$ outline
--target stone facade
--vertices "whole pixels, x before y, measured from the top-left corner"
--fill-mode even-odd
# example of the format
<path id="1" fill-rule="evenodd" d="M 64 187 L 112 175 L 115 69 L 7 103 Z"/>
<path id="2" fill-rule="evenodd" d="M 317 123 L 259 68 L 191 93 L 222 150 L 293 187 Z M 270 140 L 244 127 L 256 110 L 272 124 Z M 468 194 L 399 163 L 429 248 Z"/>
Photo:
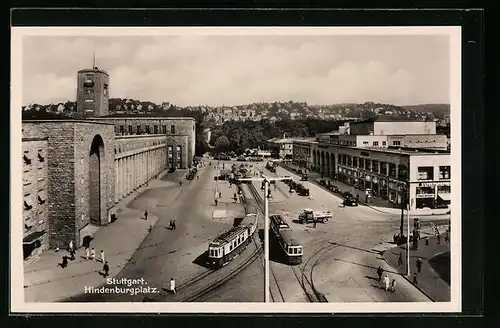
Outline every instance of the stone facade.
<path id="1" fill-rule="evenodd" d="M 104 154 L 100 164 L 100 196 L 100 217 L 95 219 L 101 224 L 105 224 L 108 216 L 107 212 L 114 203 L 114 135 L 113 126 L 107 124 L 72 120 L 65 121 L 59 120 L 52 121 L 35 121 L 23 122 L 22 132 L 24 137 L 30 137 L 47 138 L 47 185 L 48 189 L 47 198 L 48 207 L 49 247 L 66 247 L 71 240 L 76 244 L 80 243 L 80 230 L 90 223 L 89 188 L 89 179 L 90 173 L 89 164 L 91 144 L 96 136 L 103 140 Z"/>
<path id="2" fill-rule="evenodd" d="M 45 169 L 36 170 L 26 166 L 23 181 L 25 195 L 32 196 L 41 189 L 38 178 L 46 185 L 42 198 L 46 196 L 45 210 L 40 210 L 39 206 L 26 206 L 25 221 L 34 222 L 43 222 L 35 229 L 47 231 L 41 242 L 44 246 L 66 248 L 71 240 L 76 245 L 81 245 L 84 237 L 92 225 L 105 225 L 110 223 L 114 205 L 119 201 L 169 168 L 187 168 L 191 166 L 194 154 L 195 133 L 194 118 L 129 119 L 99 119 L 93 118 L 86 120 L 63 120 L 25 121 L 22 126 L 23 144 L 26 156 L 25 166 L 34 155 L 38 156 L 38 150 L 44 157 Z M 133 131 L 136 135 L 116 135 L 120 128 L 120 123 L 142 127 L 149 126 L 154 134 L 142 134 L 141 129 Z M 33 221 L 35 212 L 45 216 L 41 219 Z M 26 205 L 34 203 L 28 196 Z"/>
<path id="3" fill-rule="evenodd" d="M 174 151 L 177 146 L 181 146 L 182 151 L 185 155 L 180 168 L 187 168 L 191 166 L 193 158 L 195 154 L 195 121 L 193 118 L 179 117 L 101 117 L 92 119 L 96 121 L 109 123 L 115 125 L 115 132 L 117 136 L 136 135 L 167 135 L 167 144 L 173 146 Z"/>
<path id="4" fill-rule="evenodd" d="M 107 72 L 101 70 L 95 69 L 87 69 L 79 71 L 77 76 L 77 113 L 80 118 L 87 117 L 96 117 L 109 115 L 109 76 Z"/>
<path id="5" fill-rule="evenodd" d="M 24 231 L 23 238 L 23 247 L 24 259 L 27 260 L 36 256 L 41 252 L 48 248 L 48 221 L 47 182 L 47 138 L 22 138 L 23 162 L 23 227 Z"/>

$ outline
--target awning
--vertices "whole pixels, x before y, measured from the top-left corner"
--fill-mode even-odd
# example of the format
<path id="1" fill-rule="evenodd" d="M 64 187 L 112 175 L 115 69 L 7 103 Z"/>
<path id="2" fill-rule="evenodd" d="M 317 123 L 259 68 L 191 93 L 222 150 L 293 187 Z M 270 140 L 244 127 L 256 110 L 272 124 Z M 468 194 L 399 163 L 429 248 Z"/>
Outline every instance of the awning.
<path id="1" fill-rule="evenodd" d="M 43 231 L 36 231 L 27 236 L 23 239 L 23 244 L 31 244 L 37 240 L 46 233 L 45 230 Z"/>
<path id="2" fill-rule="evenodd" d="M 38 193 L 38 199 L 40 203 L 42 203 L 46 201 L 47 197 L 47 195 L 46 190 L 43 190 Z"/>
<path id="3" fill-rule="evenodd" d="M 24 197 L 24 205 L 27 207 L 32 207 L 33 205 L 33 200 L 31 195 L 29 195 Z"/>
<path id="4" fill-rule="evenodd" d="M 451 201 L 451 193 L 445 193 L 441 194 L 437 194 L 439 195 L 437 196 L 443 200 L 447 201 Z"/>

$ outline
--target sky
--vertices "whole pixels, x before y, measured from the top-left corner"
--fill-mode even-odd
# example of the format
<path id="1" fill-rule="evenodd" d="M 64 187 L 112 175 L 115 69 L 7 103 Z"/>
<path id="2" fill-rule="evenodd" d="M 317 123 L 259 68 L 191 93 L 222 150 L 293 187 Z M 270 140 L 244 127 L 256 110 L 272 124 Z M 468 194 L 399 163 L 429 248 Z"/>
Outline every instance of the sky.
<path id="1" fill-rule="evenodd" d="M 22 70 L 23 104 L 47 104 L 76 100 L 77 70 L 93 67 L 93 51 L 96 55 L 96 65 L 110 74 L 109 92 L 111 98 L 129 98 L 157 103 L 168 102 L 179 106 L 198 105 L 239 105 L 257 102 L 304 101 L 312 105 L 347 103 L 363 103 L 369 101 L 399 105 L 410 105 L 450 102 L 450 60 L 449 37 L 445 35 L 276 35 L 209 35 L 141 36 L 24 36 L 22 40 Z"/>

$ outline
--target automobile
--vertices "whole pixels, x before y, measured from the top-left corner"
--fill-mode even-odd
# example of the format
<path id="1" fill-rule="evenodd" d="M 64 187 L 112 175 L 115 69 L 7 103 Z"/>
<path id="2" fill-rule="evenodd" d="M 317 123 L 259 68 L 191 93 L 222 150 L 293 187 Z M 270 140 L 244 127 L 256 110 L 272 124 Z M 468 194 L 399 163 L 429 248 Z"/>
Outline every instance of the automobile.
<path id="1" fill-rule="evenodd" d="M 308 175 L 305 173 L 303 173 L 301 177 L 301 181 L 308 181 Z"/>
<path id="2" fill-rule="evenodd" d="M 330 211 L 315 211 L 311 209 L 307 208 L 308 209 L 304 209 L 302 213 L 300 213 L 298 219 L 301 224 L 305 223 L 314 222 L 320 222 L 324 223 L 328 222 L 329 219 L 332 219 L 332 215 Z"/>
<path id="3" fill-rule="evenodd" d="M 298 189 L 297 187 L 297 193 L 301 196 L 309 196 L 310 194 L 310 193 L 309 189 L 306 188 L 301 185 Z"/>
<path id="4" fill-rule="evenodd" d="M 343 192 L 344 200 L 344 204 L 347 206 L 358 206 L 358 202 L 354 196 L 350 193 L 349 192 L 345 192 L 344 194 Z"/>
<path id="5" fill-rule="evenodd" d="M 169 167 L 168 173 L 172 173 L 176 171 L 176 168 L 172 167 L 170 169 Z"/>
<path id="6" fill-rule="evenodd" d="M 246 161 L 246 158 L 242 156 L 239 156 L 237 159 L 237 161 Z"/>
<path id="7" fill-rule="evenodd" d="M 317 181 L 320 185 L 325 186 L 326 185 L 326 181 L 323 179 L 318 179 Z"/>
<path id="8" fill-rule="evenodd" d="M 341 192 L 339 188 L 336 186 L 332 184 L 331 186 L 330 184 L 329 190 L 330 190 L 335 193 L 339 193 Z"/>

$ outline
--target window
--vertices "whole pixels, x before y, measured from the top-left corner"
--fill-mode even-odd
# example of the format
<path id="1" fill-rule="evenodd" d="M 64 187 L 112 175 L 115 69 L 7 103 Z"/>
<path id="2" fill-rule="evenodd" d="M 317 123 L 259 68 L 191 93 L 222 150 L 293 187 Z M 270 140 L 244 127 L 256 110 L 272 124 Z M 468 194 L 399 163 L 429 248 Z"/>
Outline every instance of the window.
<path id="1" fill-rule="evenodd" d="M 150 126 L 148 125 L 146 125 L 146 134 L 150 134 Z"/>
<path id="2" fill-rule="evenodd" d="M 406 181 L 408 178 L 408 173 L 407 166 L 405 165 L 398 165 L 398 180 L 402 181 Z"/>
<path id="3" fill-rule="evenodd" d="M 375 160 L 372 160 L 372 171 L 376 173 L 380 172 L 379 171 L 379 162 Z"/>
<path id="4" fill-rule="evenodd" d="M 30 165 L 31 163 L 31 159 L 27 156 L 29 155 L 25 154 L 23 155 L 23 159 L 25 163 L 25 164 Z"/>
<path id="5" fill-rule="evenodd" d="M 393 141 L 393 146 L 400 146 L 401 145 L 400 141 Z"/>
<path id="6" fill-rule="evenodd" d="M 40 190 L 37 196 L 37 197 L 40 204 L 44 204 L 46 200 L 46 192 L 44 190 Z"/>
<path id="7" fill-rule="evenodd" d="M 167 134 L 167 127 L 168 126 L 164 125 L 163 124 L 162 129 L 163 134 Z"/>
<path id="8" fill-rule="evenodd" d="M 451 193 L 451 186 L 437 186 L 437 190 L 438 194 L 441 193 Z"/>
<path id="9" fill-rule="evenodd" d="M 385 162 L 380 162 L 380 174 L 385 175 L 387 175 L 387 163 Z"/>
<path id="10" fill-rule="evenodd" d="M 418 167 L 417 176 L 417 180 L 432 180 L 434 179 L 433 172 L 435 167 L 429 166 L 425 167 Z"/>
<path id="11" fill-rule="evenodd" d="M 382 146 L 386 146 L 386 141 L 382 141 Z"/>
<path id="12" fill-rule="evenodd" d="M 379 145 L 378 141 L 373 141 L 372 145 L 375 147 L 378 147 Z"/>
<path id="13" fill-rule="evenodd" d="M 168 146 L 168 158 L 172 159 L 171 158 L 173 157 L 173 148 L 172 146 Z"/>
<path id="14" fill-rule="evenodd" d="M 42 153 L 40 152 L 38 152 L 38 156 L 39 162 L 44 162 L 44 158 Z"/>
<path id="15" fill-rule="evenodd" d="M 129 135 L 132 135 L 133 133 L 133 129 L 132 125 L 128 125 L 128 131 Z"/>
<path id="16" fill-rule="evenodd" d="M 120 125 L 119 130 L 120 134 L 123 135 L 124 133 L 124 125 Z"/>
<path id="17" fill-rule="evenodd" d="M 345 165 L 347 164 L 347 155 L 343 154 L 342 157 L 342 164 Z"/>
<path id="18" fill-rule="evenodd" d="M 369 159 L 365 159 L 365 169 L 369 171 L 371 170 L 371 160 Z"/>
<path id="19" fill-rule="evenodd" d="M 25 209 L 31 209 L 33 206 L 33 200 L 31 196 L 32 195 L 26 195 L 24 198 L 24 203 Z"/>
<path id="20" fill-rule="evenodd" d="M 365 159 L 361 158 L 359 160 L 359 168 L 364 169 Z"/>
<path id="21" fill-rule="evenodd" d="M 137 125 L 137 130 L 136 130 L 138 135 L 142 134 L 141 133 L 141 125 Z"/>
<path id="22" fill-rule="evenodd" d="M 175 134 L 176 133 L 175 130 L 175 125 L 172 125 L 171 128 L 171 134 Z"/>
<path id="23" fill-rule="evenodd" d="M 389 177 L 394 178 L 396 178 L 396 164 L 392 163 L 389 163 L 388 165 L 389 171 L 388 173 Z"/>
<path id="24" fill-rule="evenodd" d="M 351 156 L 347 156 L 347 164 L 348 166 L 352 166 L 352 157 Z"/>
<path id="25" fill-rule="evenodd" d="M 158 134 L 158 126 L 156 125 L 154 125 L 154 134 Z"/>
<path id="26" fill-rule="evenodd" d="M 368 145 L 368 141 L 363 141 L 363 145 L 366 146 Z"/>
<path id="27" fill-rule="evenodd" d="M 439 166 L 439 179 L 450 179 L 451 177 L 451 167 L 449 166 Z"/>
<path id="28" fill-rule="evenodd" d="M 352 162 L 353 160 L 353 167 L 358 167 L 358 158 L 354 156 L 353 157 Z"/>

